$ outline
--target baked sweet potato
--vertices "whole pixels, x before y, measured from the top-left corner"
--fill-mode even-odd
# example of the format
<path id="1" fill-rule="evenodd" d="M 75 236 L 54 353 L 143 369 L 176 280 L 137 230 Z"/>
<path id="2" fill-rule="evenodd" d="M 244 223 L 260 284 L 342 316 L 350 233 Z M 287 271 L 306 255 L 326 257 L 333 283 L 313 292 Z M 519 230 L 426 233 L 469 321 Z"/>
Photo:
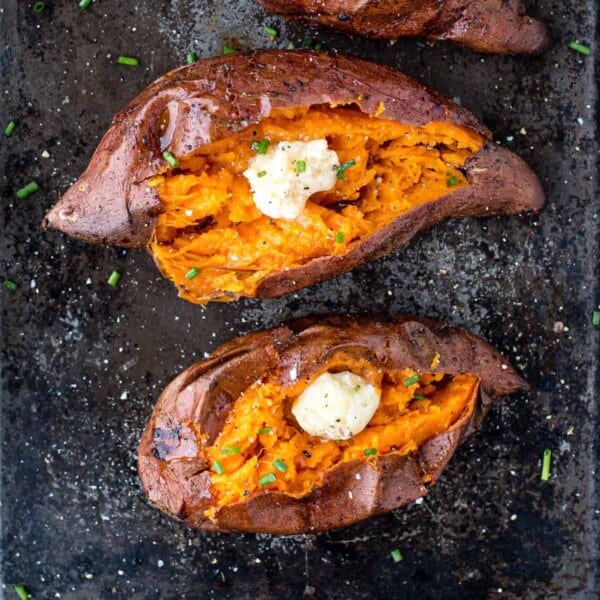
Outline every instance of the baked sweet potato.
<path id="1" fill-rule="evenodd" d="M 288 534 L 320 531 L 343 526 L 406 504 L 426 494 L 428 486 L 435 482 L 462 440 L 476 428 L 494 400 L 529 386 L 488 343 L 463 330 L 418 317 L 378 318 L 355 316 L 300 319 L 272 329 L 236 338 L 182 373 L 163 391 L 140 441 L 138 463 L 142 485 L 152 505 L 195 528 L 223 531 L 283 533 Z M 380 390 L 380 400 L 365 429 L 348 434 L 309 435 L 299 424 L 298 401 L 325 374 L 349 375 L 363 380 L 350 391 L 359 393 L 362 386 Z M 337 398 L 320 390 L 314 415 L 319 418 Z M 351 410 L 346 407 L 338 418 L 329 417 L 335 427 Z"/>
<path id="2" fill-rule="evenodd" d="M 481 216 L 539 210 L 544 196 L 538 180 L 521 159 L 491 142 L 490 133 L 467 111 L 392 69 L 354 58 L 307 52 L 264 51 L 246 55 L 231 55 L 199 62 L 173 71 L 149 87 L 119 115 L 99 145 L 86 171 L 47 215 L 43 224 L 88 242 L 148 248 L 163 274 L 176 284 L 182 297 L 193 302 L 226 301 L 243 296 L 265 298 L 277 296 L 325 280 L 392 251 L 424 229 L 448 217 Z M 276 153 L 292 147 L 322 143 L 325 158 L 287 162 L 288 173 L 254 169 L 254 186 L 269 179 L 280 187 L 262 187 L 262 191 L 278 190 L 288 184 L 303 193 L 318 179 L 311 171 L 333 160 L 318 176 L 328 178 L 334 187 L 310 195 L 298 218 L 274 218 L 259 209 L 247 173 L 261 158 L 276 161 Z M 289 200 L 285 190 L 274 200 L 283 204 Z"/>
<path id="3" fill-rule="evenodd" d="M 549 34 L 544 24 L 528 16 L 522 0 L 396 0 L 364 0 L 357 2 L 346 2 L 338 0 L 257 0 L 263 7 L 287 18 L 307 20 L 348 32 L 374 38 L 395 39 L 403 37 L 424 37 L 430 40 L 450 40 L 480 52 L 538 54 L 550 46 Z"/>

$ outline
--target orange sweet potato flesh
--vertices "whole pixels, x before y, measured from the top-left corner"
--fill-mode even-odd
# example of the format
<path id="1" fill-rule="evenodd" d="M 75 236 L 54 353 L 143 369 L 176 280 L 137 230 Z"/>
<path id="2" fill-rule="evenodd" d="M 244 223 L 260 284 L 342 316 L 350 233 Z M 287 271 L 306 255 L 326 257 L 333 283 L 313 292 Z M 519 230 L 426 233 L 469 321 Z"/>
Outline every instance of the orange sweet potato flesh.
<path id="1" fill-rule="evenodd" d="M 192 157 L 181 161 L 178 173 L 156 177 L 152 182 L 159 194 L 164 210 L 158 219 L 150 249 L 163 274 L 177 285 L 181 297 L 202 304 L 212 300 L 230 300 L 242 296 L 255 296 L 257 288 L 264 279 L 277 271 L 294 269 L 316 259 L 346 254 L 375 232 L 386 228 L 395 218 L 414 207 L 437 200 L 450 190 L 469 185 L 461 169 L 468 158 L 481 149 L 485 140 L 481 135 L 467 128 L 442 122 L 433 122 L 421 127 L 413 127 L 396 121 L 364 115 L 357 107 L 314 106 L 273 111 L 269 117 L 239 133 L 203 147 Z M 243 173 L 255 152 L 251 148 L 253 140 L 268 140 L 272 146 L 282 141 L 326 139 L 329 148 L 336 151 L 341 165 L 353 160 L 355 165 L 345 171 L 332 190 L 313 195 L 301 217 L 295 220 L 273 219 L 261 213 L 255 206 L 249 184 Z M 192 268 L 200 272 L 192 278 L 186 276 Z"/>
<path id="2" fill-rule="evenodd" d="M 401 506 L 427 493 L 463 439 L 475 429 L 495 399 L 528 387 L 526 383 L 489 344 L 463 330 L 424 319 L 409 317 L 388 318 L 333 316 L 298 320 L 270 330 L 236 338 L 217 350 L 210 358 L 192 365 L 163 391 L 140 441 L 138 464 L 143 487 L 150 501 L 168 514 L 196 528 L 223 531 L 298 533 L 320 531 L 343 526 Z M 289 411 L 294 398 L 321 373 L 350 370 L 382 390 L 381 405 L 365 429 L 347 441 L 334 442 L 310 436 L 300 428 Z M 405 383 L 414 373 L 421 375 L 419 382 Z M 282 472 L 274 464 L 277 460 L 286 464 Z"/>
<path id="3" fill-rule="evenodd" d="M 274 51 L 230 55 L 198 62 L 169 73 L 149 87 L 115 118 L 84 173 L 46 216 L 43 224 L 88 242 L 149 249 L 162 271 L 178 285 L 180 293 L 190 301 L 231 300 L 244 295 L 262 298 L 278 296 L 323 281 L 397 249 L 422 230 L 448 218 L 539 211 L 545 199 L 538 179 L 519 157 L 491 142 L 490 133 L 467 111 L 393 69 L 355 58 L 323 53 Z M 248 137 L 254 131 L 268 132 L 273 140 L 308 132 L 313 136 L 323 136 L 339 147 L 341 156 L 363 156 L 366 169 L 348 169 L 346 182 L 339 182 L 331 194 L 319 194 L 309 200 L 309 227 L 301 231 L 297 223 L 261 218 L 250 203 L 246 181 L 238 173 L 248 158 Z M 166 149 L 179 159 L 180 169 L 172 169 L 162 156 Z M 187 219 L 187 209 L 210 212 L 205 219 Z M 379 208 L 373 204 L 374 192 L 381 192 L 388 205 Z M 377 170 L 387 169 L 394 164 L 382 186 L 378 184 Z M 194 265 L 202 270 L 195 279 L 185 279 L 185 273 Z M 431 145 L 406 142 L 418 135 L 429 138 Z M 353 139 L 342 141 L 338 129 L 346 126 Z M 262 249 L 239 240 L 258 237 Z M 367 130 L 369 141 L 359 144 L 359 132 Z M 225 206 L 219 197 L 226 190 L 232 194 Z M 225 256 L 225 246 L 232 244 L 237 250 Z M 456 186 L 445 185 L 449 178 L 456 177 Z M 341 231 L 343 244 L 334 240 Z M 385 139 L 387 127 L 393 139 Z"/>
<path id="4" fill-rule="evenodd" d="M 446 380 L 443 374 L 416 374 L 412 369 L 381 370 L 368 363 L 340 353 L 331 357 L 331 361 L 309 379 L 284 387 L 268 380 L 253 384 L 235 403 L 218 438 L 212 446 L 204 449 L 204 455 L 211 464 L 217 464 L 222 473 L 211 472 L 211 492 L 215 499 L 215 508 L 241 502 L 261 489 L 260 479 L 273 473 L 277 479 L 262 489 L 275 490 L 297 497 L 307 494 L 322 481 L 324 474 L 338 464 L 371 456 L 395 453 L 400 457 L 413 452 L 430 439 L 447 431 L 462 416 L 470 415 L 474 407 L 480 379 L 474 374 L 458 374 Z M 322 372 L 343 370 L 362 375 L 367 382 L 382 390 L 380 407 L 365 430 L 345 441 L 325 440 L 312 436 L 301 430 L 289 415 L 291 401 Z M 403 383 L 416 375 L 420 376 L 420 382 L 407 386 Z"/>
<path id="5" fill-rule="evenodd" d="M 425 37 L 431 40 L 449 40 L 480 52 L 491 53 L 511 53 L 538 54 L 549 48 L 550 40 L 547 28 L 539 21 L 527 16 L 523 0 L 408 0 L 364 0 L 353 2 L 342 0 L 256 0 L 265 8 L 287 18 L 307 20 L 355 34 L 378 38 L 393 39 L 404 37 Z"/>

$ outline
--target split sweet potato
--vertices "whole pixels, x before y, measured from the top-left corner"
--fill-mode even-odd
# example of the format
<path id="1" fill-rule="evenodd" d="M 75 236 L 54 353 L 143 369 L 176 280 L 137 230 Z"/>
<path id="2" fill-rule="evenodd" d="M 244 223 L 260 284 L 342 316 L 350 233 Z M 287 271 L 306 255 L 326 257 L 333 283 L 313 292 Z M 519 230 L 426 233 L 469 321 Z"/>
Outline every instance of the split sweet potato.
<path id="1" fill-rule="evenodd" d="M 308 52 L 265 51 L 206 60 L 172 71 L 148 88 L 117 116 L 93 156 L 89 167 L 47 215 L 43 224 L 88 242 L 147 248 L 164 275 L 176 284 L 182 297 L 193 302 L 229 301 L 244 296 L 268 299 L 324 280 L 393 251 L 422 230 L 448 217 L 482 216 L 540 210 L 544 196 L 537 178 L 520 158 L 494 144 L 488 131 L 466 110 L 392 69 L 355 58 Z M 312 195 L 298 219 L 271 218 L 258 209 L 245 170 L 264 144 L 272 148 L 281 143 L 325 139 L 330 151 L 336 151 L 338 175 L 332 188 Z"/>
<path id="2" fill-rule="evenodd" d="M 264 532 L 284 534 L 314 532 L 342 526 L 400 507 L 426 494 L 465 437 L 476 428 L 494 400 L 529 386 L 488 343 L 463 330 L 424 319 L 408 317 L 386 318 L 333 316 L 297 320 L 273 329 L 236 338 L 215 351 L 212 356 L 189 367 L 163 391 L 140 441 L 138 466 L 142 484 L 150 502 L 169 515 L 196 528 L 228 532 Z M 381 403 L 364 430 L 343 439 L 325 439 L 304 432 L 290 411 L 291 404 L 319 375 L 348 370 L 381 390 Z"/>

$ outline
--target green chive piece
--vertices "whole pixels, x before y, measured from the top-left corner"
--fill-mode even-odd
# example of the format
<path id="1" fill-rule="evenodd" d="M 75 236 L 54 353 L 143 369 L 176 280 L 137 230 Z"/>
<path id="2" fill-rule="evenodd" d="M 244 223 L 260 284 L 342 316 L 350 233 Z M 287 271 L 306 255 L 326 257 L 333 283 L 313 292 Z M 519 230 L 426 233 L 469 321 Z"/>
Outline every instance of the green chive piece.
<path id="1" fill-rule="evenodd" d="M 340 180 L 345 180 L 345 171 L 351 167 L 355 166 L 357 162 L 353 159 L 352 159 L 340 165 L 337 169 L 337 179 Z"/>
<path id="2" fill-rule="evenodd" d="M 421 377 L 421 375 L 420 374 L 416 374 L 404 380 L 404 386 L 408 388 L 409 387 L 414 384 L 420 381 Z"/>
<path id="3" fill-rule="evenodd" d="M 360 391 L 361 387 L 362 386 L 358 384 L 354 386 L 354 391 L 356 392 Z"/>
<path id="4" fill-rule="evenodd" d="M 391 551 L 390 554 L 393 559 L 396 563 L 400 562 L 404 559 L 400 550 L 396 548 Z"/>
<path id="5" fill-rule="evenodd" d="M 121 273 L 117 271 L 113 271 L 110 276 L 107 282 L 110 287 L 116 288 L 118 284 L 121 277 Z"/>
<path id="6" fill-rule="evenodd" d="M 223 49 L 223 53 L 224 55 L 236 53 L 237 51 L 236 49 L 230 46 L 224 46 Z"/>
<path id="7" fill-rule="evenodd" d="M 416 394 L 412 397 L 416 400 L 424 400 L 427 398 L 423 395 L 419 394 Z"/>
<path id="8" fill-rule="evenodd" d="M 6 137 L 10 137 L 14 131 L 16 127 L 16 124 L 14 120 L 11 120 L 6 126 L 4 130 L 4 134 Z"/>
<path id="9" fill-rule="evenodd" d="M 264 486 L 263 487 L 276 482 L 277 480 L 276 475 L 271 472 L 266 474 L 259 478 L 258 482 L 260 486 Z"/>
<path id="10" fill-rule="evenodd" d="M 174 168 L 178 168 L 179 166 L 179 162 L 175 155 L 170 152 L 171 151 L 165 150 L 163 153 L 163 157 L 168 164 L 172 167 Z"/>
<path id="11" fill-rule="evenodd" d="M 232 446 L 230 447 L 225 447 L 220 450 L 220 454 L 224 456 L 231 455 L 240 454 L 241 450 L 239 446 Z"/>
<path id="12" fill-rule="evenodd" d="M 546 448 L 543 453 L 543 457 L 541 475 L 541 481 L 548 481 L 550 476 L 551 464 L 551 459 L 552 453 L 550 449 Z"/>
<path id="13" fill-rule="evenodd" d="M 313 38 L 306 38 L 303 40 L 302 47 L 305 49 L 309 49 L 312 47 L 313 43 Z"/>
<path id="14" fill-rule="evenodd" d="M 261 140 L 252 142 L 251 149 L 261 155 L 265 155 L 269 147 L 270 142 L 266 138 Z"/>
<path id="15" fill-rule="evenodd" d="M 336 235 L 335 241 L 337 244 L 341 244 L 344 240 L 344 235 L 342 232 L 338 232 Z"/>
<path id="16" fill-rule="evenodd" d="M 297 48 L 293 42 L 289 42 L 287 46 L 288 51 L 289 50 L 293 50 Z"/>
<path id="17" fill-rule="evenodd" d="M 200 269 L 196 267 L 192 267 L 186 274 L 185 276 L 188 280 L 192 280 L 193 279 L 199 274 L 201 270 Z"/>
<path id="18" fill-rule="evenodd" d="M 568 45 L 569 49 L 573 50 L 583 55 L 587 56 L 591 54 L 591 49 L 587 46 L 580 43 L 576 41 L 571 41 Z"/>
<path id="19" fill-rule="evenodd" d="M 454 187 L 458 182 L 458 178 L 455 176 L 453 175 L 447 179 L 447 187 Z"/>
<path id="20" fill-rule="evenodd" d="M 91 5 L 92 1 L 93 0 L 81 0 L 79 3 L 79 7 L 83 10 L 85 10 Z"/>
<path id="21" fill-rule="evenodd" d="M 222 474 L 224 473 L 224 469 L 222 464 L 220 461 L 216 460 L 217 461 L 214 461 L 212 466 L 214 471 L 218 474 Z"/>
<path id="22" fill-rule="evenodd" d="M 30 594 L 28 593 L 24 584 L 15 584 L 14 583 L 13 588 L 15 592 L 18 596 L 20 600 L 30 600 Z"/>
<path id="23" fill-rule="evenodd" d="M 196 62 L 198 60 L 197 57 L 196 53 L 192 51 L 193 52 L 189 52 L 186 57 L 186 61 L 188 64 L 192 64 Z"/>
<path id="24" fill-rule="evenodd" d="M 266 435 L 271 433 L 271 429 L 269 427 L 265 427 L 258 430 L 259 435 Z"/>
<path id="25" fill-rule="evenodd" d="M 34 180 L 22 188 L 17 191 L 16 194 L 19 199 L 25 199 L 40 189 L 38 185 Z"/>
<path id="26" fill-rule="evenodd" d="M 261 178 L 267 175 L 267 171 L 265 170 L 263 170 L 257 173 L 257 177 Z"/>
<path id="27" fill-rule="evenodd" d="M 600 311 L 595 311 L 593 312 L 592 321 L 593 325 L 598 326 L 600 326 Z"/>
<path id="28" fill-rule="evenodd" d="M 119 56 L 117 60 L 118 64 L 127 66 L 132 67 L 138 67 L 140 63 L 139 59 L 135 57 L 123 56 Z"/>
<path id="29" fill-rule="evenodd" d="M 375 448 L 368 448 L 364 450 L 363 453 L 366 456 L 372 456 L 377 455 L 377 449 Z"/>
<path id="30" fill-rule="evenodd" d="M 298 160 L 296 163 L 296 171 L 299 173 L 304 173 L 306 170 L 306 161 L 304 160 Z"/>
<path id="31" fill-rule="evenodd" d="M 277 29 L 273 27 L 269 26 L 264 26 L 264 31 L 269 37 L 273 38 L 277 37 L 278 33 Z"/>
<path id="32" fill-rule="evenodd" d="M 45 9 L 45 3 L 43 2 L 35 2 L 33 6 L 34 13 L 35 12 L 39 14 L 43 13 Z"/>
<path id="33" fill-rule="evenodd" d="M 15 291 L 18 287 L 17 283 L 9 279 L 5 279 L 7 280 L 4 280 L 3 284 L 5 288 L 11 291 Z"/>
<path id="34" fill-rule="evenodd" d="M 320 42 L 314 46 L 314 50 L 318 51 L 322 50 L 323 46 L 324 45 Z"/>
<path id="35" fill-rule="evenodd" d="M 287 466 L 284 461 L 278 458 L 273 462 L 273 465 L 279 472 L 284 473 L 286 472 L 288 467 Z"/>

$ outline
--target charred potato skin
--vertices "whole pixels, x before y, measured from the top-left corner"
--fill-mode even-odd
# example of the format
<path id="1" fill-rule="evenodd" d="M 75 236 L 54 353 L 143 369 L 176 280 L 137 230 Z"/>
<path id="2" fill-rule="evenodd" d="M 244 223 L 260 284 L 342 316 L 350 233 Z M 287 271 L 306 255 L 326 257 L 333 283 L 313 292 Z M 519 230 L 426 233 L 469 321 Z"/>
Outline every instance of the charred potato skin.
<path id="1" fill-rule="evenodd" d="M 479 52 L 504 54 L 508 53 L 539 54 L 548 48 L 551 43 L 547 29 L 542 23 L 528 16 L 522 0 L 431 0 L 367 0 L 351 3 L 334 0 L 256 0 L 263 7 L 286 18 L 307 20 L 354 34 L 377 38 L 396 39 L 403 37 L 424 37 L 430 40 L 450 40 Z"/>
<path id="2" fill-rule="evenodd" d="M 418 126 L 434 121 L 443 121 L 472 128 L 489 141 L 466 163 L 465 172 L 471 185 L 452 191 L 436 202 L 417 207 L 401 215 L 387 227 L 356 245 L 347 255 L 317 259 L 297 268 L 271 274 L 262 281 L 255 293 L 258 298 L 274 297 L 332 277 L 398 248 L 422 229 L 451 216 L 482 216 L 540 210 L 544 201 L 543 191 L 537 178 L 519 157 L 492 144 L 490 133 L 466 110 L 404 75 L 387 67 L 355 58 L 310 52 L 263 51 L 244 55 L 233 55 L 202 61 L 172 71 L 147 88 L 123 111 L 117 115 L 93 156 L 87 169 L 45 217 L 43 226 L 59 230 L 86 242 L 131 247 L 146 247 L 151 237 L 161 205 L 157 192 L 145 183 L 146 179 L 167 169 L 162 153 L 159 124 L 166 111 L 171 115 L 172 134 L 163 142 L 174 155 L 180 156 L 210 142 L 239 131 L 267 116 L 273 108 L 319 104 L 358 104 L 365 113 Z"/>
<path id="3" fill-rule="evenodd" d="M 138 468 L 144 490 L 150 502 L 169 515 L 195 528 L 227 532 L 259 532 L 289 534 L 323 531 L 348 525 L 371 516 L 395 509 L 425 495 L 429 484 L 435 482 L 461 442 L 477 427 L 493 402 L 504 395 L 527 389 L 528 385 L 490 344 L 463 330 L 425 319 L 411 317 L 379 318 L 360 316 L 332 316 L 296 320 L 272 329 L 236 338 L 220 348 L 208 359 L 194 364 L 175 379 L 162 393 L 141 439 L 138 457 Z M 213 444 L 236 399 L 244 389 L 273 369 L 278 369 L 284 384 L 291 367 L 296 366 L 299 378 L 314 372 L 327 362 L 332 353 L 343 349 L 381 365 L 409 367 L 427 373 L 436 352 L 440 354 L 439 371 L 452 374 L 464 372 L 477 373 L 481 379 L 480 391 L 476 400 L 448 431 L 428 441 L 415 453 L 405 456 L 391 454 L 339 464 L 325 474 L 322 484 L 303 497 L 297 498 L 278 492 L 262 492 L 243 502 L 221 508 L 212 522 L 203 513 L 211 504 L 209 466 L 195 458 L 199 448 L 188 423 L 194 422 L 196 430 L 207 434 L 206 444 Z"/>

